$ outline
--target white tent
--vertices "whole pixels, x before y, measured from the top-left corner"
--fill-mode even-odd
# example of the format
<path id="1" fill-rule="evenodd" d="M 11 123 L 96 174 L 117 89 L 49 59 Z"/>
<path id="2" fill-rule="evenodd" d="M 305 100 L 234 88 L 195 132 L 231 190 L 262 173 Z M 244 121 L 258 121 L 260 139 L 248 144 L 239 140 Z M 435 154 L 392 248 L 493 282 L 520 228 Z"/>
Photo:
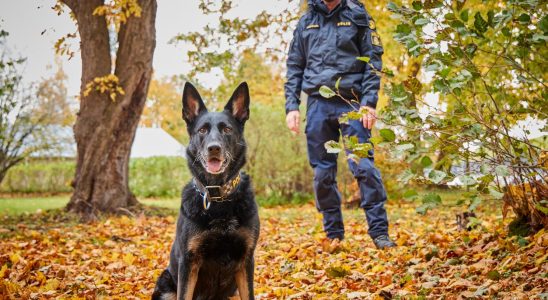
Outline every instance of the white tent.
<path id="1" fill-rule="evenodd" d="M 183 145 L 161 128 L 137 128 L 136 134 L 131 152 L 131 158 L 139 158 L 157 156 L 185 156 L 185 149 Z"/>

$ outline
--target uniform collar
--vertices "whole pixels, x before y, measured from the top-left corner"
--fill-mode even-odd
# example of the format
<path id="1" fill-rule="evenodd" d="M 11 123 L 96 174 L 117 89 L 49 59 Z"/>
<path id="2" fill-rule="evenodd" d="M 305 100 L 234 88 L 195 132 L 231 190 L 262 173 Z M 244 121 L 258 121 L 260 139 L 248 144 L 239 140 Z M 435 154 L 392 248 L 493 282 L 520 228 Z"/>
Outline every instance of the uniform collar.
<path id="1" fill-rule="evenodd" d="M 330 12 L 329 11 L 323 0 L 309 0 L 308 4 L 311 8 L 324 15 L 327 17 L 331 17 L 332 16 L 336 13 L 343 7 L 347 6 L 347 0 L 341 0 L 340 4 L 337 6 Z"/>

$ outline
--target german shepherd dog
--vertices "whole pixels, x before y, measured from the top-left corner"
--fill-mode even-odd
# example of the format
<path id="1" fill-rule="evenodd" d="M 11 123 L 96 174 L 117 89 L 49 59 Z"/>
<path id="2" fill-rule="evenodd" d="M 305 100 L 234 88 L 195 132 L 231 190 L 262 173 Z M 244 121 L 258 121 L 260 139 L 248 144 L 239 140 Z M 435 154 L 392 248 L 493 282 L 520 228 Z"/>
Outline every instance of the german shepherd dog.
<path id="1" fill-rule="evenodd" d="M 259 223 L 258 212 L 249 176 L 241 172 L 246 160 L 246 144 L 243 136 L 245 123 L 250 114 L 249 107 L 250 100 L 247 82 L 238 86 L 222 112 L 208 112 L 196 88 L 190 83 L 185 84 L 182 100 L 183 108 L 183 118 L 186 122 L 190 140 L 187 150 L 188 167 L 195 178 L 184 187 L 182 194 L 182 202 L 176 228 L 175 239 L 171 248 L 169 265 L 158 278 L 152 299 L 177 299 L 181 300 L 202 299 L 227 299 L 238 294 L 242 300 L 254 299 L 253 283 L 254 263 L 254 252 L 259 234 Z"/>

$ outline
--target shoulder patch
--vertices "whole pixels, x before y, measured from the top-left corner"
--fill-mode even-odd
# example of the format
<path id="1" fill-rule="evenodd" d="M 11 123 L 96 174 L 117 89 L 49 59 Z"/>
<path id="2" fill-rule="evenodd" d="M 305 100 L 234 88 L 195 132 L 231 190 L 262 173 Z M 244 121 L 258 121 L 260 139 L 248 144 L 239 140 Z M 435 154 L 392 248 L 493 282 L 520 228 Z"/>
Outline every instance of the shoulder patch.
<path id="1" fill-rule="evenodd" d="M 371 41 L 373 45 L 377 46 L 382 47 L 382 42 L 379 34 L 375 31 L 371 31 Z"/>

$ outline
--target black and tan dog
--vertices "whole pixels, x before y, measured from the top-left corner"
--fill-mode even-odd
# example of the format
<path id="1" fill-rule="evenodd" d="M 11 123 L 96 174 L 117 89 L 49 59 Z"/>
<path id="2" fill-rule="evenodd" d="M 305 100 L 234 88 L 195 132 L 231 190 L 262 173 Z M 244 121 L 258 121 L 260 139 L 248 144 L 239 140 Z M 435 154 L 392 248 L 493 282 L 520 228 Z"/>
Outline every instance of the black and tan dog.
<path id="1" fill-rule="evenodd" d="M 183 94 L 183 117 L 187 125 L 190 140 L 187 152 L 188 166 L 195 178 L 183 189 L 181 210 L 176 227 L 176 237 L 171 249 L 169 266 L 159 277 L 151 299 L 209 299 L 213 300 L 226 299 L 239 293 L 241 300 L 253 299 L 254 251 L 259 234 L 259 223 L 258 212 L 249 177 L 240 171 L 245 163 L 246 145 L 243 134 L 245 121 L 249 118 L 249 91 L 246 83 L 242 83 L 235 91 L 222 112 L 208 112 L 198 92 L 192 84 L 186 83 Z"/>

